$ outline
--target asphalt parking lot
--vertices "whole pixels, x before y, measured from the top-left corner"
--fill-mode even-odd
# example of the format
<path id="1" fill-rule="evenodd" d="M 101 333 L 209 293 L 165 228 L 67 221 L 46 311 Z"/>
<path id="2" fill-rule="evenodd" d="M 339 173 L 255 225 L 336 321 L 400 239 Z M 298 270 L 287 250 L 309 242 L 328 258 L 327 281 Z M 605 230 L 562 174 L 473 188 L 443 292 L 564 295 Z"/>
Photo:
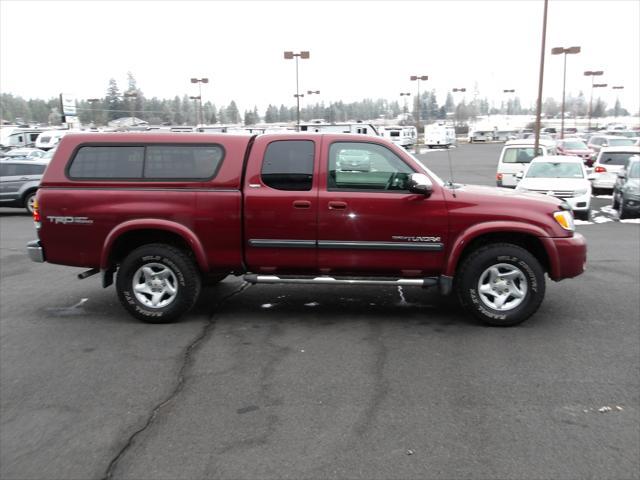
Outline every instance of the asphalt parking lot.
<path id="1" fill-rule="evenodd" d="M 592 219 L 577 226 L 589 243 L 588 272 L 575 279 L 548 283 L 546 299 L 538 313 L 521 326 L 505 329 L 485 327 L 473 321 L 454 302 L 431 291 L 410 288 L 247 285 L 232 276 L 205 292 L 195 310 L 180 323 L 168 325 L 139 324 L 120 307 L 113 288 L 101 289 L 98 276 L 82 281 L 75 279 L 81 269 L 29 262 L 24 245 L 36 235 L 30 218 L 20 210 L 0 209 L 0 479 L 201 479 L 324 478 L 402 479 L 500 478 L 519 479 L 640 478 L 640 227 L 637 221 L 619 222 L 608 198 L 595 198 Z M 446 151 L 427 151 L 418 157 L 445 180 L 450 176 L 449 155 L 455 181 L 493 185 L 500 144 L 473 144 Z"/>

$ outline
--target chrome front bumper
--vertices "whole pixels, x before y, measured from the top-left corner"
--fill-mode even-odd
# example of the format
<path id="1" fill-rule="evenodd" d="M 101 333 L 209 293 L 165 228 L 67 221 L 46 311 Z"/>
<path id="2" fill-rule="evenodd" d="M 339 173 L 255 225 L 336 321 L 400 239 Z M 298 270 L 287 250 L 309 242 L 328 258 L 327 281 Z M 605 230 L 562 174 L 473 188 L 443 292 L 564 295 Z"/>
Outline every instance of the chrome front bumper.
<path id="1" fill-rule="evenodd" d="M 30 259 L 34 262 L 42 263 L 45 262 L 45 259 L 43 247 L 40 244 L 40 240 L 32 240 L 27 245 L 27 252 Z"/>

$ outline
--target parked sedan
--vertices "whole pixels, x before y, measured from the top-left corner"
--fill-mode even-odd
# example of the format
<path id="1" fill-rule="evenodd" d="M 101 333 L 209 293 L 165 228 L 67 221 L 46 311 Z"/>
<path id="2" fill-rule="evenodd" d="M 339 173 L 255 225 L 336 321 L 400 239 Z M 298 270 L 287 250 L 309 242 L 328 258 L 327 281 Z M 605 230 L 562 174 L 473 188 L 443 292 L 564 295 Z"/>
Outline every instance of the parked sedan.
<path id="1" fill-rule="evenodd" d="M 4 158 L 18 159 L 29 160 L 38 159 L 45 155 L 46 152 L 43 150 L 32 148 L 17 148 L 4 152 L 3 155 Z"/>
<path id="2" fill-rule="evenodd" d="M 625 219 L 634 216 L 640 216 L 640 156 L 633 156 L 630 160 L 626 168 L 619 173 L 619 182 L 614 190 L 613 199 L 613 208 L 618 211 L 620 219 Z"/>
<path id="3" fill-rule="evenodd" d="M 564 155 L 577 156 L 583 159 L 583 161 L 587 166 L 591 166 L 593 162 L 592 156 L 594 152 L 590 149 L 587 146 L 580 138 L 565 138 L 557 141 L 557 150 L 559 155 Z"/>
<path id="4" fill-rule="evenodd" d="M 625 147 L 603 147 L 600 151 L 593 166 L 593 173 L 589 176 L 592 183 L 593 191 L 602 190 L 612 191 L 614 187 L 618 173 L 623 169 L 623 167 L 628 161 L 630 157 L 640 154 L 640 148 L 636 146 L 629 146 Z M 629 140 L 625 138 L 620 140 Z"/>
<path id="5" fill-rule="evenodd" d="M 591 195 L 591 187 L 584 164 L 580 158 L 575 156 L 544 156 L 533 159 L 523 174 L 519 174 L 520 179 L 515 190 L 523 193 L 530 192 L 542 194 L 562 199 L 570 205 L 575 215 L 585 219 L 589 218 Z"/>

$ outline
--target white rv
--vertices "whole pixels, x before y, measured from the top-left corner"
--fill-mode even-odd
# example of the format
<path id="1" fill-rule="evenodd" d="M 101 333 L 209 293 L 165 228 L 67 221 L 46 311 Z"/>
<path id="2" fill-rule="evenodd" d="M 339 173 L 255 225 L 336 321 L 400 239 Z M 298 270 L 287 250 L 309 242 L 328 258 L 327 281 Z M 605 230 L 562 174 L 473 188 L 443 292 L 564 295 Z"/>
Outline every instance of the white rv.
<path id="1" fill-rule="evenodd" d="M 435 124 L 425 126 L 424 144 L 430 148 L 437 147 L 443 147 L 447 148 L 456 143 L 455 129 L 450 126 Z"/>
<path id="2" fill-rule="evenodd" d="M 57 146 L 60 141 L 70 130 L 47 130 L 41 133 L 37 138 L 35 142 L 35 147 L 44 150 L 48 150 L 53 148 Z"/>
<path id="3" fill-rule="evenodd" d="M 377 129 L 371 124 L 355 122 L 357 123 L 310 123 L 300 124 L 300 132 L 313 132 L 336 133 L 349 133 L 379 136 Z"/>
<path id="4" fill-rule="evenodd" d="M 21 147 L 33 147 L 35 144 L 38 137 L 43 131 L 43 129 L 7 126 L 0 129 L 0 149 L 4 150 Z"/>
<path id="5" fill-rule="evenodd" d="M 380 137 L 381 136 L 390 140 L 394 143 L 405 148 L 411 148 L 416 143 L 417 133 L 416 127 L 412 126 L 385 126 L 379 128 Z"/>

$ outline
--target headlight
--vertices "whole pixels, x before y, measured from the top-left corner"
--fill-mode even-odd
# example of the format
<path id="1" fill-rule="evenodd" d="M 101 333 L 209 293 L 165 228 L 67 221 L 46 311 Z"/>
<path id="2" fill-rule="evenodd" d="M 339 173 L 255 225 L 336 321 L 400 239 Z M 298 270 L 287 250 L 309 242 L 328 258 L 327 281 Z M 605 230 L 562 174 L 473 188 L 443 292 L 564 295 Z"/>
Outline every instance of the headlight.
<path id="1" fill-rule="evenodd" d="M 589 189 L 585 187 L 585 188 L 577 190 L 574 192 L 574 196 L 579 196 L 587 194 L 587 193 Z"/>
<path id="2" fill-rule="evenodd" d="M 561 211 L 557 211 L 552 214 L 557 223 L 564 229 L 570 231 L 575 231 L 575 226 L 573 216 L 571 212 L 566 210 Z"/>

